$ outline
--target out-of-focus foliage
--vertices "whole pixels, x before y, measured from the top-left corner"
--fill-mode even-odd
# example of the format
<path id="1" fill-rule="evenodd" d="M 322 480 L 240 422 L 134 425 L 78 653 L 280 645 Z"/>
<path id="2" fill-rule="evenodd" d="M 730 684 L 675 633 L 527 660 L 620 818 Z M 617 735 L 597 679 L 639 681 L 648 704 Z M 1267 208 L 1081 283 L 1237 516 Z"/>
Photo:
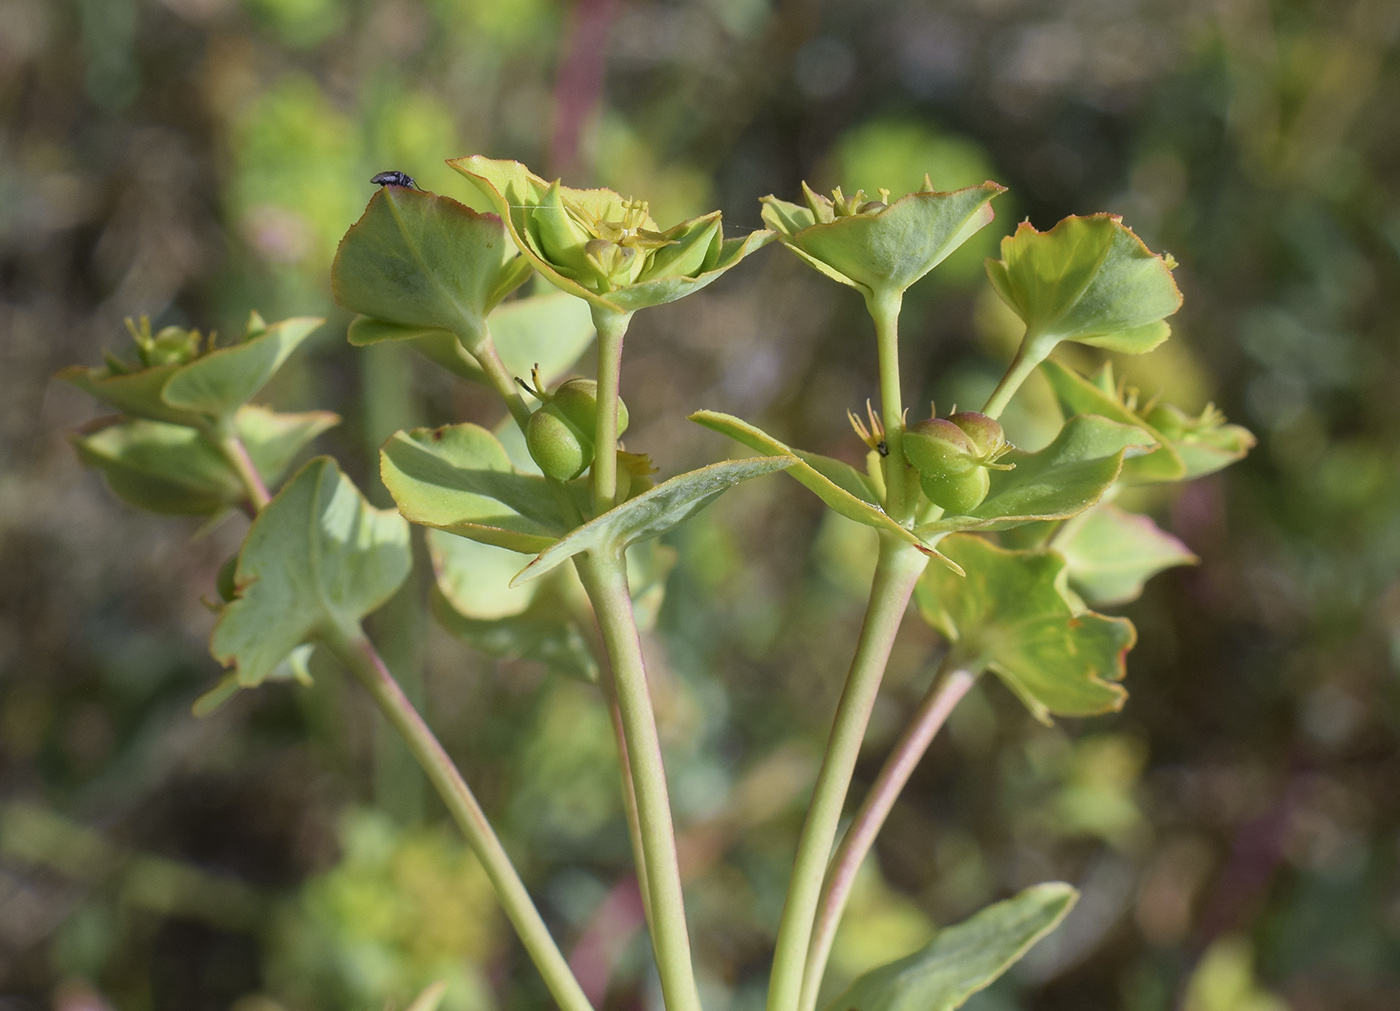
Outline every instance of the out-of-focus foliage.
<path id="1" fill-rule="evenodd" d="M 939 190 L 999 181 L 998 218 L 906 299 L 904 365 L 909 403 L 981 404 L 1021 336 L 1020 324 L 985 283 L 980 261 L 1023 215 L 1043 230 L 1068 213 L 1117 212 L 1151 248 L 1171 251 L 1186 301 L 1166 345 L 1113 363 L 1127 385 L 1199 414 L 1211 401 L 1261 438 L 1245 463 L 1170 496 L 1148 484 L 1127 489 L 1115 505 L 1149 514 L 1203 563 L 1157 577 L 1123 611 L 1140 629 L 1122 714 L 1042 728 L 990 678 L 971 692 L 893 813 L 852 913 L 900 951 L 862 952 L 855 931 L 838 943 L 829 993 L 994 899 L 1050 877 L 1075 882 L 1085 895 L 1060 932 L 968 1008 L 1389 1010 L 1400 1002 L 1400 401 L 1400 181 L 1397 176 L 1400 11 L 1388 0 L 1297 0 L 781 3 L 776 0 L 0 0 L 0 789 L 0 999 L 16 1008 L 293 1011 L 405 1005 L 434 978 L 451 980 L 444 1007 L 540 1006 L 546 999 L 404 755 L 377 731 L 362 698 L 319 670 L 310 689 L 282 683 L 197 722 L 187 708 L 217 677 L 204 645 L 213 618 L 197 603 L 245 532 L 242 519 L 180 532 L 115 502 L 75 463 L 62 433 L 91 416 L 85 398 L 47 377 L 119 343 L 123 317 L 236 334 L 254 305 L 273 318 L 330 311 L 330 257 L 384 169 L 409 171 L 425 188 L 486 209 L 443 160 L 480 152 L 647 198 L 663 223 L 722 208 L 728 235 L 760 227 L 758 197 L 799 198 L 798 181 L 909 192 L 928 171 Z M 791 481 L 749 482 L 669 537 L 679 557 L 649 648 L 682 832 L 707 1009 L 755 1007 L 810 778 L 810 752 L 825 732 L 856 628 L 872 533 L 831 516 Z M 413 585 L 371 623 L 494 816 L 565 949 L 588 952 L 610 1009 L 651 995 L 604 708 L 591 688 L 522 660 L 490 660 L 425 621 Z M 777 439 L 864 468 L 844 415 L 875 391 L 874 355 L 860 299 L 769 251 L 684 302 L 642 315 L 630 334 L 622 390 L 632 414 L 627 449 L 652 454 L 667 475 L 720 458 L 726 446 L 683 416 L 702 406 L 756 420 Z M 335 409 L 347 422 L 321 439 L 379 506 L 377 445 L 397 428 L 499 419 L 399 346 L 350 349 L 342 314 L 312 337 L 260 399 L 283 410 Z M 873 777 L 942 648 L 933 632 L 906 622 L 854 791 Z M 1054 392 L 1038 380 L 1002 419 L 1019 449 L 1039 450 L 1059 426 Z M 402 927 L 425 891 L 456 897 L 420 932 Z M 1062 345 L 1066 363 L 1093 374 L 1104 352 Z"/>

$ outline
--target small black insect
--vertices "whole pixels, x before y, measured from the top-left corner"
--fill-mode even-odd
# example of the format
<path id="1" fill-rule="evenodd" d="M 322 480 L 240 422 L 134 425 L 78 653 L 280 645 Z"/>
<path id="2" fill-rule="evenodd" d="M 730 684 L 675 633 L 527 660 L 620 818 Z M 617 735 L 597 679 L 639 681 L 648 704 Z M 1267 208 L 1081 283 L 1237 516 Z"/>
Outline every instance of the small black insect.
<path id="1" fill-rule="evenodd" d="M 371 183 L 383 186 L 387 185 L 411 188 L 418 188 L 414 178 L 401 171 L 394 170 L 379 173 L 372 177 Z"/>
<path id="2" fill-rule="evenodd" d="M 889 449 L 887 444 L 883 439 L 877 443 L 875 448 L 881 457 L 887 457 L 889 454 Z"/>

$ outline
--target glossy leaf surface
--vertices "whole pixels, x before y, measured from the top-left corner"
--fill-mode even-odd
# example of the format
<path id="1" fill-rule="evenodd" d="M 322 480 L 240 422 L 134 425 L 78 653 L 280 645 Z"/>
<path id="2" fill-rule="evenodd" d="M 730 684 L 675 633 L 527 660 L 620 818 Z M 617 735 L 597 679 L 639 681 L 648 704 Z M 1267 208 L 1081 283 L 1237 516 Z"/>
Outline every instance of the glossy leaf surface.
<path id="1" fill-rule="evenodd" d="M 1093 414 L 1070 418 L 1050 445 L 1033 454 L 1013 450 L 1002 457 L 1000 463 L 1015 465 L 1013 470 L 992 472 L 989 495 L 967 515 L 943 517 L 916 527 L 920 534 L 964 530 L 1000 530 L 1039 520 L 1064 518 L 1078 514 L 1094 504 L 1118 477 L 1126 451 L 1154 446 L 1154 440 L 1142 428 L 1129 426 Z"/>
<path id="2" fill-rule="evenodd" d="M 1065 557 L 1070 586 L 1089 606 L 1103 606 L 1128 602 L 1139 597 L 1148 578 L 1170 567 L 1195 564 L 1199 560 L 1179 539 L 1161 530 L 1149 517 L 1128 512 L 1109 502 L 1096 506 L 1070 522 L 1054 539 L 1053 547 Z"/>
<path id="3" fill-rule="evenodd" d="M 840 996 L 828 1006 L 827 1011 L 951 1011 L 963 1005 L 969 997 L 991 984 L 1064 919 L 1077 900 L 1078 892 L 1070 885 L 1056 882 L 1032 886 L 1010 899 L 990 905 L 963 922 L 941 930 L 925 948 L 862 975 Z"/>
<path id="4" fill-rule="evenodd" d="M 234 669 L 241 687 L 260 684 L 297 647 L 325 632 L 353 633 L 362 619 L 383 604 L 406 579 L 412 563 L 408 524 L 396 512 L 372 508 L 330 457 L 318 457 L 303 467 L 254 520 L 241 550 L 235 577 L 237 597 L 223 608 L 210 644 L 214 657 Z"/>
<path id="5" fill-rule="evenodd" d="M 736 484 L 792 466 L 794 459 L 787 457 L 759 457 L 714 464 L 676 476 L 594 518 L 545 550 L 514 578 L 513 586 L 539 577 L 573 556 L 586 551 L 620 551 L 630 544 L 657 536 L 687 520 Z"/>
<path id="6" fill-rule="evenodd" d="M 1026 322 L 1028 340 L 1050 344 L 1067 339 L 1127 353 L 1142 353 L 1160 344 L 1171 332 L 1164 319 L 1178 310 L 1182 299 L 1171 273 L 1175 261 L 1153 254 L 1116 215 L 1100 214 L 1083 217 L 1071 215 L 1043 234 L 1025 221 L 1001 244 L 1001 260 L 987 260 L 987 273 L 997 294 Z"/>
<path id="7" fill-rule="evenodd" d="M 417 524 L 435 527 L 481 542 L 531 554 L 544 550 L 566 533 L 558 505 L 544 477 L 516 472 L 502 444 L 487 430 L 470 423 L 434 429 L 423 428 L 394 434 L 381 449 L 381 476 L 404 517 Z"/>
<path id="8" fill-rule="evenodd" d="M 942 551 L 967 572 L 961 580 L 931 565 L 916 587 L 916 599 L 923 617 L 949 641 L 957 667 L 975 672 L 992 669 L 1040 721 L 1049 723 L 1051 715 L 1084 716 L 1120 709 L 1127 694 L 1121 686 L 1125 656 L 1137 637 L 1131 622 L 1087 612 L 1076 614 L 1057 589 L 1065 567 L 1064 558 L 1054 551 L 1006 551 L 972 535 L 952 535 L 939 544 Z"/>
<path id="9" fill-rule="evenodd" d="M 384 187 L 372 197 L 363 216 L 342 238 L 332 270 L 332 286 L 337 303 L 366 317 L 404 328 L 441 329 L 455 334 L 469 350 L 483 339 L 486 317 L 495 306 L 529 276 L 530 266 L 518 253 L 497 216 L 480 214 L 449 198 L 404 187 Z"/>

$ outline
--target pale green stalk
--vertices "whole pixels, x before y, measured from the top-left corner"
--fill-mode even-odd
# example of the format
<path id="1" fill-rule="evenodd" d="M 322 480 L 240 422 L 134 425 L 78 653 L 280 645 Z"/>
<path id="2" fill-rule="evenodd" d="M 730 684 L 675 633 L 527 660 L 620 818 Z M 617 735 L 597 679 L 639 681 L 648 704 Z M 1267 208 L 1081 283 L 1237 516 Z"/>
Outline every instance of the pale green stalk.
<path id="1" fill-rule="evenodd" d="M 591 1005 L 548 930 L 498 837 L 452 761 L 400 688 L 370 642 L 357 628 L 354 632 L 338 631 L 322 637 L 322 641 L 367 689 L 387 719 L 401 735 L 444 802 L 486 872 L 507 915 L 562 1011 L 592 1011 Z"/>
<path id="2" fill-rule="evenodd" d="M 246 446 L 230 424 L 210 433 L 224 458 L 234 470 L 243 486 L 254 514 L 260 512 L 270 501 L 272 496 L 265 482 L 251 458 Z"/>
<path id="3" fill-rule="evenodd" d="M 1032 337 L 1029 331 L 1023 339 L 1017 353 L 1006 372 L 981 412 L 994 419 L 999 418 L 1015 394 L 1024 382 L 1047 357 L 1056 344 L 1054 340 L 1047 341 Z"/>
<path id="4" fill-rule="evenodd" d="M 885 466 L 887 492 L 885 506 L 887 512 L 899 522 L 909 520 L 908 467 L 902 448 L 902 437 L 904 430 L 898 342 L 898 320 L 902 303 L 902 291 L 882 291 L 867 299 L 867 306 L 875 325 L 879 361 L 882 417 L 885 430 L 884 440 L 887 451 Z"/>
<path id="5" fill-rule="evenodd" d="M 488 337 L 478 347 L 473 356 L 476 362 L 485 374 L 492 387 L 504 401 L 509 411 L 523 433 L 532 413 L 521 397 L 518 386 L 505 367 L 493 343 Z"/>
<path id="6" fill-rule="evenodd" d="M 592 467 L 595 513 L 600 514 L 612 508 L 615 503 L 617 479 L 616 466 L 617 422 L 623 342 L 632 313 L 619 313 L 591 305 L 591 314 L 598 337 L 597 406 L 594 461 Z"/>
<path id="7" fill-rule="evenodd" d="M 814 1011 L 821 982 L 841 917 L 857 874 L 896 800 L 935 736 L 957 704 L 976 680 L 976 675 L 955 666 L 951 650 L 914 717 L 894 747 L 848 829 L 832 861 L 823 892 L 815 931 L 808 955 L 803 984 L 801 1011 Z"/>
<path id="8" fill-rule="evenodd" d="M 767 1006 L 768 1011 L 795 1011 L 800 1001 L 806 958 L 825 873 L 849 786 L 872 709 L 897 632 L 914 587 L 928 560 L 916 547 L 893 537 L 882 535 L 869 604 L 855 654 L 835 716 L 831 737 L 819 772 L 809 812 L 800 837 L 792 876 L 779 928 Z"/>
<path id="9" fill-rule="evenodd" d="M 591 599 L 609 656 L 637 810 L 637 819 L 644 861 L 638 884 L 644 883 L 648 893 L 652 943 L 667 1011 L 701 1011 L 694 977 L 676 844 L 663 762 L 639 638 L 634 617 L 623 552 L 619 550 L 604 556 L 590 552 L 576 559 L 577 568 Z M 600 397 L 600 412 L 611 406 Z"/>

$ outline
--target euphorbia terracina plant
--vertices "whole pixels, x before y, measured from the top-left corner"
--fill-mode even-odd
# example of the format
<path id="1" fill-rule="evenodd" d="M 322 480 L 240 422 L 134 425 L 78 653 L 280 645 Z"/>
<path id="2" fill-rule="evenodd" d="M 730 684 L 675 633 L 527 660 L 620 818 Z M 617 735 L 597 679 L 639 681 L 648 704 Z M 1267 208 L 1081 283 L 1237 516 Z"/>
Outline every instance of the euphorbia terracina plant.
<path id="1" fill-rule="evenodd" d="M 668 1011 L 699 1011 L 670 804 L 639 634 L 669 564 L 654 540 L 738 483 L 784 470 L 842 516 L 875 529 L 879 551 L 866 615 L 802 830 L 775 946 L 768 1011 L 815 1011 L 833 938 L 854 879 L 894 801 L 942 723 L 979 676 L 990 670 L 1042 721 L 1121 708 L 1124 659 L 1136 636 L 1131 623 L 1090 609 L 1133 599 L 1156 571 L 1195 560 L 1177 540 L 1111 501 L 1125 485 L 1192 479 L 1241 458 L 1254 440 L 1210 407 L 1197 417 L 1164 403 L 1143 406 L 1107 370 L 1088 378 L 1048 356 L 1065 340 L 1136 354 L 1160 344 L 1181 301 L 1169 258 L 1154 254 L 1114 216 L 1069 217 L 1045 233 L 1022 223 L 986 267 L 994 289 L 1026 324 L 1023 343 L 983 409 L 908 422 L 899 377 L 898 317 L 904 292 L 992 219 L 997 183 L 940 193 L 928 179 L 917 193 L 822 197 L 804 186 L 803 203 L 764 198 L 765 230 L 726 240 L 718 212 L 662 228 L 642 201 L 542 180 L 517 163 L 470 157 L 450 162 L 499 212 L 480 215 L 452 199 L 400 185 L 383 185 L 341 243 L 331 276 L 337 302 L 358 314 L 348 333 L 351 344 L 403 340 L 454 373 L 495 393 L 524 437 L 505 439 L 473 423 L 395 433 L 381 449 L 381 474 L 399 509 L 375 510 L 329 456 L 316 457 L 284 481 L 289 461 L 338 418 L 325 412 L 282 414 L 249 402 L 320 320 L 290 319 L 270 326 L 254 313 L 243 336 L 223 347 L 193 331 L 132 326 L 136 357 L 60 374 L 120 414 L 72 437 L 79 454 L 128 502 L 163 513 L 209 515 L 240 507 L 253 518 L 241 550 L 219 576 L 221 607 L 211 651 L 230 671 L 195 707 L 201 713 L 270 678 L 306 678 L 308 653 L 321 645 L 361 681 L 413 752 L 481 861 L 509 918 L 561 1009 L 587 1011 L 591 1006 L 463 777 L 405 696 L 361 627 L 410 574 L 410 523 L 424 526 L 437 577 L 433 610 L 448 629 L 486 653 L 532 658 L 563 674 L 595 681 L 615 716 L 628 819 L 659 978 Z M 628 415 L 618 395 L 625 333 L 634 312 L 693 293 L 774 239 L 824 275 L 861 292 L 874 322 L 881 407 L 855 426 L 869 448 L 864 469 L 790 447 L 737 417 L 701 410 L 691 418 L 756 453 L 653 483 L 651 459 L 618 448 Z M 1071 886 L 1050 882 L 998 903 L 856 981 L 829 1011 L 940 1011 L 961 1006 L 1061 921 L 1077 897 Z M 935 682 L 837 845 L 849 784 L 892 644 L 911 600 L 948 645 Z M 1042 368 L 1068 419 L 1049 445 L 1031 454 L 1009 444 L 997 419 L 1034 369 Z M 597 332 L 598 375 L 560 381 Z M 509 297 L 535 272 L 558 292 Z M 416 1008 L 436 1007 L 441 989 L 424 994 Z"/>

